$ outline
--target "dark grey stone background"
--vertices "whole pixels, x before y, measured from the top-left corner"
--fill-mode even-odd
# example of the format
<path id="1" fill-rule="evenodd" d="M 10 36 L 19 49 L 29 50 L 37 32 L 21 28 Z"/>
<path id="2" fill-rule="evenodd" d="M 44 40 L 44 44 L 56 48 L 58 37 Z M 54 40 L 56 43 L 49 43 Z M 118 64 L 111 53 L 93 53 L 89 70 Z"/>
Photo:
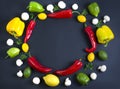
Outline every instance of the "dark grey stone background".
<path id="1" fill-rule="evenodd" d="M 31 54 L 37 57 L 43 64 L 53 68 L 54 70 L 58 69 L 65 68 L 71 64 L 73 60 L 74 60 L 78 58 L 85 58 L 86 53 L 84 52 L 84 48 L 88 47 L 89 46 L 89 42 L 87 37 L 85 33 L 84 32 L 83 25 L 77 22 L 75 18 L 76 13 L 72 19 L 64 19 L 66 20 L 60 19 L 51 19 L 49 18 L 45 21 L 41 21 L 37 20 L 37 26 L 36 26 L 31 38 L 29 42 Z M 120 31 L 119 27 L 120 21 L 119 19 L 120 15 L 120 9 L 119 11 L 120 5 L 119 6 L 120 1 L 118 0 L 67 0 L 63 0 L 67 3 L 67 8 L 70 8 L 73 3 L 78 3 L 80 7 L 79 6 L 79 11 L 82 11 L 89 3 L 94 1 L 98 2 L 101 8 L 101 12 L 98 18 L 102 18 L 105 14 L 107 14 L 111 17 L 111 21 L 106 25 L 108 25 L 112 28 L 114 33 L 115 33 L 115 40 L 111 41 L 107 48 L 104 48 L 103 45 L 98 45 L 96 52 L 101 49 L 102 49 L 106 50 L 109 56 L 108 60 L 104 62 L 100 61 L 96 58 L 95 63 L 95 68 L 99 65 L 106 64 L 108 68 L 106 72 L 104 73 L 100 73 L 96 70 L 94 71 L 98 73 L 98 77 L 96 81 L 91 81 L 88 86 L 81 86 L 76 82 L 75 78 L 75 74 L 69 76 L 72 81 L 72 85 L 69 87 L 65 87 L 63 83 L 66 77 L 60 77 L 61 82 L 59 86 L 54 88 L 54 89 L 120 89 L 119 82 L 120 84 L 120 59 L 119 55 L 120 47 L 120 34 L 119 36 Z M 1 9 L 0 16 L 0 89 L 53 89 L 53 88 L 47 87 L 44 83 L 42 79 L 41 80 L 41 84 L 37 86 L 32 84 L 32 79 L 34 76 L 38 76 L 41 78 L 45 75 L 34 71 L 32 75 L 29 79 L 19 78 L 16 76 L 16 72 L 20 69 L 22 70 L 27 66 L 27 62 L 21 67 L 16 67 L 15 62 L 17 58 L 11 59 L 4 59 L 6 50 L 9 48 L 5 43 L 8 38 L 14 38 L 11 36 L 7 34 L 5 27 L 6 25 L 9 20 L 16 16 L 20 16 L 21 12 L 27 11 L 26 8 L 30 0 L 1 0 L 0 3 L 0 11 Z M 45 6 L 50 3 L 54 4 L 58 2 L 60 0 L 36 0 Z M 90 22 L 93 17 L 89 16 L 88 17 L 88 22 Z M 93 71 L 89 71 L 88 74 Z"/>

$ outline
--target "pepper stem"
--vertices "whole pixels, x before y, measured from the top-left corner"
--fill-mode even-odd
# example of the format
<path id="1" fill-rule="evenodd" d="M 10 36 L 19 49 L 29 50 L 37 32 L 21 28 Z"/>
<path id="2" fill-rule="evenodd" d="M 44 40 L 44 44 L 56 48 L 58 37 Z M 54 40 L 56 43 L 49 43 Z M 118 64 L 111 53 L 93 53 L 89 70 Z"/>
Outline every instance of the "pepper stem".
<path id="1" fill-rule="evenodd" d="M 11 31 L 11 34 L 15 37 L 13 38 L 18 39 L 17 35 L 16 37 L 17 33 L 15 31 Z"/>
<path id="2" fill-rule="evenodd" d="M 27 6 L 26 9 L 29 9 L 30 6 Z"/>
<path id="3" fill-rule="evenodd" d="M 109 39 L 104 40 L 105 42 L 104 48 L 105 47 L 107 47 L 109 42 Z"/>
<path id="4" fill-rule="evenodd" d="M 28 52 L 28 56 L 31 57 L 32 56 L 30 52 Z"/>
<path id="5" fill-rule="evenodd" d="M 108 42 L 106 43 L 105 43 L 104 47 L 107 47 L 109 42 Z"/>
<path id="6" fill-rule="evenodd" d="M 4 58 L 6 59 L 10 56 L 8 55 Z"/>
<path id="7" fill-rule="evenodd" d="M 76 11 L 72 11 L 72 13 L 80 14 L 80 12 Z"/>
<path id="8" fill-rule="evenodd" d="M 89 12 L 85 9 L 84 9 L 81 14 L 86 16 L 88 13 Z"/>
<path id="9" fill-rule="evenodd" d="M 88 24 L 84 23 L 84 27 L 87 27 L 87 25 Z"/>
<path id="10" fill-rule="evenodd" d="M 82 61 L 81 57 L 79 60 Z"/>

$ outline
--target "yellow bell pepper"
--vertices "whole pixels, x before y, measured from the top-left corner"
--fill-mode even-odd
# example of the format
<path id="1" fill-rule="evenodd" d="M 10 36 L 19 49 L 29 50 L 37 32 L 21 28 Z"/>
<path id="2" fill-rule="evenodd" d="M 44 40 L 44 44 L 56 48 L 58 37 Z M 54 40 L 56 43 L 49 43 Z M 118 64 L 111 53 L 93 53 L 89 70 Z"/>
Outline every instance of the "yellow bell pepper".
<path id="1" fill-rule="evenodd" d="M 19 37 L 22 36 L 25 26 L 25 23 L 22 21 L 21 21 L 19 17 L 14 17 L 13 19 L 9 21 L 6 27 L 7 32 L 15 37 Z"/>
<path id="2" fill-rule="evenodd" d="M 109 26 L 106 25 L 102 25 L 101 27 L 97 29 L 96 34 L 98 42 L 102 44 L 107 44 L 109 42 L 113 39 L 114 39 L 114 34 Z"/>

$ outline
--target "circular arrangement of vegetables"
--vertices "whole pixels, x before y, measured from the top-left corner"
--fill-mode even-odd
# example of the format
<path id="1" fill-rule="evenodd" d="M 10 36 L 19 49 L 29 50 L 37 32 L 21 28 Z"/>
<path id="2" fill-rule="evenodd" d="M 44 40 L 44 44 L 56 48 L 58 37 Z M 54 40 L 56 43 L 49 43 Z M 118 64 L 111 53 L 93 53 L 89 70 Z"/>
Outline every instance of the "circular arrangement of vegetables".
<path id="1" fill-rule="evenodd" d="M 66 3 L 63 1 L 59 1 L 57 5 L 55 5 L 51 4 L 47 5 L 46 10 L 43 6 L 43 5 L 38 2 L 34 1 L 30 1 L 28 7 L 27 6 L 28 12 L 23 12 L 21 15 L 21 17 L 15 17 L 9 21 L 6 27 L 6 31 L 11 35 L 15 37 L 15 42 L 14 40 L 9 38 L 6 43 L 7 43 L 8 46 L 10 46 L 12 47 L 7 50 L 7 57 L 14 58 L 19 55 L 19 59 L 16 60 L 16 65 L 19 67 L 23 65 L 25 59 L 26 61 L 27 59 L 28 66 L 24 70 L 20 70 L 17 72 L 17 76 L 20 77 L 28 78 L 31 76 L 32 70 L 33 69 L 41 73 L 45 73 L 46 75 L 42 78 L 47 86 L 54 87 L 59 85 L 60 83 L 60 78 L 58 77 L 66 76 L 67 76 L 67 77 L 64 82 L 65 86 L 69 86 L 73 83 L 72 82 L 69 77 L 69 75 L 75 74 L 78 71 L 82 68 L 84 68 L 84 70 L 89 69 L 93 70 L 93 64 L 96 56 L 97 55 L 100 60 L 104 61 L 108 59 L 108 55 L 106 51 L 104 50 L 99 50 L 95 55 L 95 49 L 96 51 L 97 44 L 103 44 L 106 48 L 110 41 L 114 39 L 114 34 L 109 26 L 104 23 L 106 23 L 110 21 L 110 17 L 108 15 L 104 15 L 102 19 L 98 20 L 100 19 L 97 18 L 100 12 L 100 7 L 98 3 L 97 2 L 93 2 L 88 5 L 86 9 L 84 9 L 81 13 L 78 11 L 77 11 L 79 7 L 77 3 L 75 3 L 72 5 L 72 9 L 65 9 L 66 7 Z M 82 59 L 76 59 L 68 68 L 64 69 L 56 70 L 52 70 L 52 68 L 50 68 L 41 64 L 36 57 L 31 54 L 29 50 L 29 46 L 28 41 L 29 41 L 35 26 L 36 26 L 36 20 L 38 19 L 42 21 L 46 20 L 48 18 L 60 19 L 73 18 L 71 17 L 75 14 L 73 13 L 77 14 L 77 17 L 76 18 L 78 22 L 83 24 L 84 26 L 84 30 L 90 41 L 91 46 L 90 48 L 86 48 L 85 51 L 88 53 L 86 58 L 87 62 L 88 63 L 84 63 L 83 64 Z M 88 75 L 87 73 L 80 71 L 82 72 L 77 73 L 76 76 L 76 80 L 82 85 L 88 85 L 88 83 L 92 80 L 96 80 L 97 76 L 97 73 L 93 72 L 92 73 Z M 95 32 L 92 27 L 93 26 L 87 25 L 87 16 L 88 14 L 95 18 L 92 19 L 92 24 L 97 27 Z M 106 71 L 107 67 L 106 65 L 102 65 L 98 66 L 98 68 L 99 71 L 104 72 Z M 37 85 L 40 84 L 40 78 L 36 76 L 36 77 L 33 78 L 32 82 Z M 24 39 L 19 38 L 22 37 L 24 32 L 25 32 L 25 34 Z M 29 19 L 29 21 L 28 25 L 25 25 L 25 21 L 28 21 Z M 37 13 L 37 16 L 34 16 L 34 14 L 36 15 Z"/>

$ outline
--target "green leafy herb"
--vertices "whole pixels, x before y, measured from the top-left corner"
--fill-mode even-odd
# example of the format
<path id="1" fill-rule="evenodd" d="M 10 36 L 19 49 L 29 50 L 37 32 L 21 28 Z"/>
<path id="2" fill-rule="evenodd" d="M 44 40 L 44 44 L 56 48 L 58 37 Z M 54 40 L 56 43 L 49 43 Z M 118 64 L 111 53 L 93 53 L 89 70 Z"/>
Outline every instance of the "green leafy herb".
<path id="1" fill-rule="evenodd" d="M 94 66 L 93 63 L 87 63 L 85 66 L 85 71 L 89 69 L 92 70 L 93 70 Z"/>
<path id="2" fill-rule="evenodd" d="M 21 41 L 23 40 L 19 38 L 15 40 L 17 41 L 15 42 L 17 45 L 21 45 L 23 42 Z"/>
<path id="3" fill-rule="evenodd" d="M 21 53 L 23 54 L 20 55 L 20 59 L 23 60 L 27 59 L 28 58 L 28 54 Z"/>
<path id="4" fill-rule="evenodd" d="M 97 27 L 101 27 L 103 23 L 101 19 L 96 26 Z"/>
<path id="5" fill-rule="evenodd" d="M 56 11 L 61 9 L 56 5 L 55 4 L 53 11 Z"/>

